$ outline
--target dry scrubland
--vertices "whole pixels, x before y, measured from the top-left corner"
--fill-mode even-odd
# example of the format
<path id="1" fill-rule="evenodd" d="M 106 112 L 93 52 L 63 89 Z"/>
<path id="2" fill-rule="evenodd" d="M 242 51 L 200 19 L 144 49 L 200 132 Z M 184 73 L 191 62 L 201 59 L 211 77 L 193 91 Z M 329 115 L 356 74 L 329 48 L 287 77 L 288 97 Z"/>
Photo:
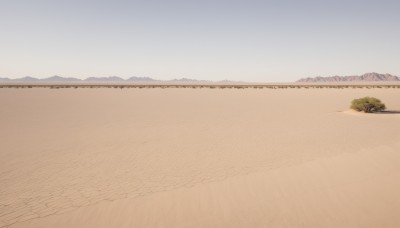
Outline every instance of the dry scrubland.
<path id="1" fill-rule="evenodd" d="M 56 90 L 45 88 L 18 89 L 1 87 L 0 92 L 0 139 L 0 227 L 137 227 L 400 227 L 400 114 L 360 114 L 347 111 L 352 99 L 367 96 L 379 97 L 391 111 L 400 110 L 400 89 L 369 86 L 342 88 L 256 89 L 185 89 L 172 88 L 136 89 L 81 88 Z"/>

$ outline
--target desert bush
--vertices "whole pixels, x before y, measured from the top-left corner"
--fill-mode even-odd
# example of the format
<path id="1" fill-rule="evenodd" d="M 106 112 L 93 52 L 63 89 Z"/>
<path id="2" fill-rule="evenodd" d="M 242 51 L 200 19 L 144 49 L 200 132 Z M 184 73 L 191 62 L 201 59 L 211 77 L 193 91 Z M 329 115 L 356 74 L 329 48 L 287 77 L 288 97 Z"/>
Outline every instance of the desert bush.
<path id="1" fill-rule="evenodd" d="M 360 112 L 362 111 L 366 113 L 372 113 L 382 111 L 386 109 L 385 104 L 380 101 L 379 99 L 372 97 L 362 97 L 364 98 L 354 99 L 351 104 L 351 108 L 355 110 Z"/>

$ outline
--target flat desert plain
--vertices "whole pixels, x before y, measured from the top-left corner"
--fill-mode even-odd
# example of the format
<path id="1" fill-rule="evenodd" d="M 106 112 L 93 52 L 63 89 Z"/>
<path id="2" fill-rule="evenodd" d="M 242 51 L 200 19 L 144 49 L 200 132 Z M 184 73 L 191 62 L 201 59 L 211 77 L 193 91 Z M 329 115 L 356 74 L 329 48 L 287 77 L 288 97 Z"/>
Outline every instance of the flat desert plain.
<path id="1" fill-rule="evenodd" d="M 391 111 L 400 111 L 400 89 L 211 89 L 207 88 L 129 89 L 97 88 L 59 89 L 37 88 L 26 89 L 2 88 L 0 92 L 0 162 L 0 227 L 230 227 L 400 227 L 400 114 L 394 112 L 382 114 L 360 114 L 347 111 L 352 99 L 367 96 L 379 97 Z"/>

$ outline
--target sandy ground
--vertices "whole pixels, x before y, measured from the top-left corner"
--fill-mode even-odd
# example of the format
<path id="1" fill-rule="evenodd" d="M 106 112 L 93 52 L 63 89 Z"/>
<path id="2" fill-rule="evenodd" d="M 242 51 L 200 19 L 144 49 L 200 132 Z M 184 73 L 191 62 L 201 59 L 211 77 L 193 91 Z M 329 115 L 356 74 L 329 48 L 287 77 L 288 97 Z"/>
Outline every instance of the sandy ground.
<path id="1" fill-rule="evenodd" d="M 0 227 L 140 227 L 400 227 L 400 118 L 400 114 L 356 114 L 346 111 L 352 99 L 368 95 L 381 98 L 390 110 L 400 110 L 400 89 L 161 89 L 0 89 L 0 163 Z"/>

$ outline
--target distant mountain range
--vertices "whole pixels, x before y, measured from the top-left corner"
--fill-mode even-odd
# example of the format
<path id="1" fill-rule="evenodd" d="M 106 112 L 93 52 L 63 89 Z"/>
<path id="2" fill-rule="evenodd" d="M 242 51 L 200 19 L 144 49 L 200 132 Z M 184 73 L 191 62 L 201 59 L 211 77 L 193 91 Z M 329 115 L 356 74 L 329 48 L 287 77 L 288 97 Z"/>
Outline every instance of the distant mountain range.
<path id="1" fill-rule="evenodd" d="M 368 73 L 358 76 L 335 76 L 323 77 L 317 76 L 319 77 L 314 77 L 304 78 L 297 81 L 295 82 L 306 83 L 318 83 L 323 82 L 321 83 L 330 82 L 398 82 L 400 81 L 400 77 L 389 74 L 381 74 L 373 72 L 374 73 Z"/>
<path id="2" fill-rule="evenodd" d="M 0 82 L 6 82 L 13 83 L 11 82 L 34 83 L 64 83 L 68 82 L 97 83 L 148 83 L 155 82 L 178 83 L 199 83 L 203 82 L 210 83 L 214 81 L 199 80 L 186 78 L 167 80 L 158 80 L 148 77 L 131 77 L 127 79 L 124 79 L 120 77 L 115 76 L 105 77 L 89 77 L 85 79 L 81 79 L 70 77 L 62 77 L 57 75 L 51 77 L 40 79 L 28 76 L 26 77 L 14 79 L 6 78 L 0 78 Z M 226 82 L 234 82 L 232 81 L 223 81 Z"/>
<path id="3" fill-rule="evenodd" d="M 28 76 L 26 77 L 14 79 L 6 78 L 0 78 L 0 83 L 69 83 L 138 83 L 207 83 L 221 83 L 226 84 L 245 83 L 249 82 L 228 81 L 230 80 L 217 81 L 197 80 L 196 79 L 184 78 L 168 80 L 158 80 L 148 77 L 136 77 L 136 76 L 125 79 L 117 76 L 103 77 L 89 77 L 85 79 L 80 79 L 72 77 L 62 77 L 57 75 L 50 77 L 41 79 Z M 347 82 L 400 82 L 400 77 L 389 74 L 381 74 L 373 72 L 374 73 L 368 73 L 358 76 L 336 76 L 320 77 L 322 76 L 303 78 L 295 82 L 298 83 L 324 83 Z"/>

